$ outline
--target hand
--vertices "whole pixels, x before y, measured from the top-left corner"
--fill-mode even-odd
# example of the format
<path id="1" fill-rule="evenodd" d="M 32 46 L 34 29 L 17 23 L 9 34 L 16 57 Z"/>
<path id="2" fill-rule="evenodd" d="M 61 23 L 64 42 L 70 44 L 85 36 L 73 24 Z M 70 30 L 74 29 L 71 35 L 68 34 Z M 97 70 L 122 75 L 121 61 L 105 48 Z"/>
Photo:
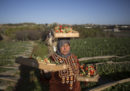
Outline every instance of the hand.
<path id="1" fill-rule="evenodd" d="M 49 73 L 49 71 L 45 70 L 44 69 L 44 73 Z"/>

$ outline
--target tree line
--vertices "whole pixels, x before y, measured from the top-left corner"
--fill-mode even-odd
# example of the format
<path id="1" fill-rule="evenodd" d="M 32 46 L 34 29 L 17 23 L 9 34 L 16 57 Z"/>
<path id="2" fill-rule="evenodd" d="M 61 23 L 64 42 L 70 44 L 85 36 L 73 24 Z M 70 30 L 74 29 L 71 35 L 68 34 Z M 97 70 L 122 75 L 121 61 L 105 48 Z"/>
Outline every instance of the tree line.
<path id="1" fill-rule="evenodd" d="M 3 35 L 7 37 L 8 39 L 13 40 L 18 40 L 22 41 L 31 40 L 45 40 L 45 39 L 48 34 L 50 30 L 54 29 L 54 27 L 58 25 L 57 23 L 49 24 L 43 24 L 27 23 L 23 23 L 19 24 L 5 24 L 1 25 L 0 30 L 0 37 L 1 41 L 3 39 L 1 35 Z M 105 32 L 102 30 L 104 29 L 98 26 L 90 28 L 87 28 L 83 25 L 71 25 L 72 28 L 80 33 L 80 38 L 95 37 L 113 37 L 114 35 L 110 32 Z M 68 26 L 69 25 L 61 24 L 64 26 Z"/>

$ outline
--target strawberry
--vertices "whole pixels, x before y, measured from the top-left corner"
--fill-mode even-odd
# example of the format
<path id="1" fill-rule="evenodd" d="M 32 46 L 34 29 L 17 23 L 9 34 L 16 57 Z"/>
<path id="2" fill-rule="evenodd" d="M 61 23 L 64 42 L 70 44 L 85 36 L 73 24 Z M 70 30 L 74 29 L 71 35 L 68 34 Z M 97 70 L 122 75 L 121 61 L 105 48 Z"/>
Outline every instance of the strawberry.
<path id="1" fill-rule="evenodd" d="M 55 32 L 59 32 L 57 29 Z"/>

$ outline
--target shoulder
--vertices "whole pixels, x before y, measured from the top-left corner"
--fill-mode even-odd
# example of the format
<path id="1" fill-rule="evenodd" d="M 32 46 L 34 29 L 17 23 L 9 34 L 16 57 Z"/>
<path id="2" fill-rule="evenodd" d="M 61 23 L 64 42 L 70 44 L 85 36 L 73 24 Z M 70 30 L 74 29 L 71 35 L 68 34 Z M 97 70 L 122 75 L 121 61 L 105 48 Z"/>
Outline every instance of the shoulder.
<path id="1" fill-rule="evenodd" d="M 53 54 L 49 56 L 49 59 L 53 59 L 55 55 L 56 54 Z"/>
<path id="2" fill-rule="evenodd" d="M 51 54 L 49 58 L 54 58 L 52 57 L 57 56 L 57 53 L 52 53 L 54 54 Z"/>
<path id="3" fill-rule="evenodd" d="M 72 56 L 77 56 L 73 53 L 71 53 Z"/>
<path id="4" fill-rule="evenodd" d="M 72 57 L 73 57 L 77 59 L 77 56 L 75 54 L 71 53 Z"/>
<path id="5" fill-rule="evenodd" d="M 72 56 L 78 64 L 79 66 L 79 62 L 78 58 L 75 54 L 71 54 Z"/>
<path id="6" fill-rule="evenodd" d="M 50 55 L 49 59 L 51 59 L 53 61 L 58 57 L 56 53 L 52 53 L 54 54 Z"/>

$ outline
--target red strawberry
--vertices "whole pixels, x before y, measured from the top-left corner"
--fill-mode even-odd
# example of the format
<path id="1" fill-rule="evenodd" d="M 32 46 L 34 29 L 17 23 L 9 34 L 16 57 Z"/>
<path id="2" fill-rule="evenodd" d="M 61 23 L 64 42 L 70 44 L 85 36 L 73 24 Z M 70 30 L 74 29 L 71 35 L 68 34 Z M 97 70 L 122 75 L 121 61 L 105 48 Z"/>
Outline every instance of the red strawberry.
<path id="1" fill-rule="evenodd" d="M 57 29 L 56 32 L 59 32 Z"/>
<path id="2" fill-rule="evenodd" d="M 62 28 L 62 25 L 60 25 L 60 28 Z"/>
<path id="3" fill-rule="evenodd" d="M 88 69 L 88 67 L 86 67 L 86 72 Z"/>
<path id="4" fill-rule="evenodd" d="M 80 68 L 83 69 L 84 67 L 84 65 L 81 65 Z"/>
<path id="5" fill-rule="evenodd" d="M 94 75 L 94 70 L 90 70 L 90 74 L 93 75 Z"/>

